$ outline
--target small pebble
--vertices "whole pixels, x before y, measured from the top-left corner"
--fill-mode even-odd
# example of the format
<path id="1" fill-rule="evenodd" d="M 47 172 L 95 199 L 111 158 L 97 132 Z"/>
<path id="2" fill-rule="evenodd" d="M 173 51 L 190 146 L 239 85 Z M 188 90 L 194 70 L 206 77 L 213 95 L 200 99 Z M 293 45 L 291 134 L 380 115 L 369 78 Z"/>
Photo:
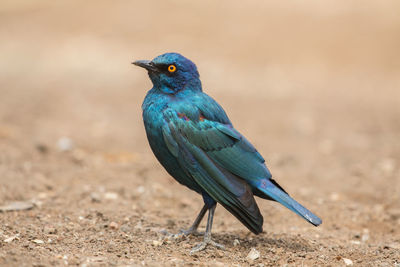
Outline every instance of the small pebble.
<path id="1" fill-rule="evenodd" d="M 153 240 L 152 243 L 153 246 L 161 246 L 163 243 L 163 241 L 161 240 Z"/>
<path id="2" fill-rule="evenodd" d="M 363 228 L 363 234 L 361 238 L 362 242 L 365 242 L 369 240 L 369 231 L 366 227 L 364 230 Z"/>
<path id="3" fill-rule="evenodd" d="M 235 246 L 236 246 L 240 245 L 240 241 L 238 239 L 234 239 L 233 244 Z"/>
<path id="4" fill-rule="evenodd" d="M 248 259 L 246 260 L 253 261 L 259 258 L 260 256 L 260 252 L 254 248 L 251 248 L 251 249 L 246 258 Z"/>
<path id="5" fill-rule="evenodd" d="M 17 234 L 15 235 L 10 237 L 3 240 L 5 243 L 9 243 L 18 238 L 19 234 Z"/>
<path id="6" fill-rule="evenodd" d="M 363 234 L 361 239 L 362 239 L 363 242 L 365 242 L 369 240 L 369 235 L 367 234 Z"/>
<path id="7" fill-rule="evenodd" d="M 115 222 L 111 222 L 109 225 L 109 228 L 112 229 L 118 229 L 119 225 Z"/>
<path id="8" fill-rule="evenodd" d="M 57 148 L 61 151 L 63 152 L 72 150 L 73 148 L 73 143 L 71 139 L 67 137 L 61 137 L 57 142 Z"/>
<path id="9" fill-rule="evenodd" d="M 137 188 L 137 192 L 140 194 L 142 194 L 146 191 L 145 190 L 144 186 L 140 186 Z"/>
<path id="10" fill-rule="evenodd" d="M 37 194 L 37 198 L 40 199 L 46 199 L 48 196 L 48 194 L 44 192 L 41 192 Z"/>
<path id="11" fill-rule="evenodd" d="M 114 192 L 106 192 L 104 195 L 105 199 L 113 200 L 118 199 L 118 194 Z"/>
<path id="12" fill-rule="evenodd" d="M 349 259 L 346 258 L 342 258 L 346 266 L 352 266 L 353 265 L 353 261 Z"/>
<path id="13" fill-rule="evenodd" d="M 14 202 L 13 202 L 3 206 L 0 206 L 0 211 L 12 211 L 27 210 L 32 209 L 34 206 L 32 202 L 28 201 L 16 201 Z"/>
<path id="14" fill-rule="evenodd" d="M 340 197 L 338 193 L 333 192 L 333 193 L 330 194 L 330 200 L 333 201 L 338 201 Z"/>
<path id="15" fill-rule="evenodd" d="M 44 241 L 43 240 L 36 239 L 34 240 L 31 241 L 37 244 L 44 244 Z"/>
<path id="16" fill-rule="evenodd" d="M 90 195 L 91 201 L 94 202 L 98 203 L 101 202 L 101 198 L 99 194 L 95 192 L 92 192 Z"/>

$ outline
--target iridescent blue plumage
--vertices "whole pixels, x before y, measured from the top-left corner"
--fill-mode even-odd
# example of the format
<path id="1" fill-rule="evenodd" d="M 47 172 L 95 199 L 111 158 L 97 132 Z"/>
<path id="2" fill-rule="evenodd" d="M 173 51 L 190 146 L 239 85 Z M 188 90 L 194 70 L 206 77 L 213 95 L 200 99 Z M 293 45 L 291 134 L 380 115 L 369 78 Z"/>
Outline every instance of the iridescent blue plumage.
<path id="1" fill-rule="evenodd" d="M 194 63 L 177 53 L 168 53 L 157 57 L 151 61 L 137 61 L 133 64 L 146 68 L 153 83 L 153 87 L 148 93 L 142 105 L 144 122 L 147 136 L 152 150 L 157 158 L 164 167 L 178 182 L 203 195 L 205 205 L 189 232 L 195 231 L 206 210 L 210 210 L 204 242 L 192 251 L 204 249 L 207 244 L 219 245 L 211 240 L 211 225 L 216 204 L 219 203 L 234 215 L 250 230 L 256 234 L 262 232 L 263 218 L 254 199 L 254 195 L 279 202 L 314 225 L 322 224 L 320 219 L 289 196 L 272 178 L 263 158 L 245 137 L 238 132 L 233 126 L 222 107 L 213 99 L 203 92 L 197 69 Z"/>

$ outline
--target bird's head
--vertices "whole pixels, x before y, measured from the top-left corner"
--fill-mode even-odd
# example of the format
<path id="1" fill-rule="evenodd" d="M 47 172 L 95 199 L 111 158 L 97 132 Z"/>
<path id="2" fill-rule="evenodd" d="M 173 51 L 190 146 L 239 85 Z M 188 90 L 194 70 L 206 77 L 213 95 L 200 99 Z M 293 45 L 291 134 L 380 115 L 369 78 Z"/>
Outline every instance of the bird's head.
<path id="1" fill-rule="evenodd" d="M 177 53 L 167 53 L 157 57 L 152 60 L 139 60 L 132 63 L 133 64 L 147 69 L 150 78 L 155 88 L 169 94 L 174 94 L 183 90 L 201 90 L 201 84 L 196 65 L 192 61 Z"/>

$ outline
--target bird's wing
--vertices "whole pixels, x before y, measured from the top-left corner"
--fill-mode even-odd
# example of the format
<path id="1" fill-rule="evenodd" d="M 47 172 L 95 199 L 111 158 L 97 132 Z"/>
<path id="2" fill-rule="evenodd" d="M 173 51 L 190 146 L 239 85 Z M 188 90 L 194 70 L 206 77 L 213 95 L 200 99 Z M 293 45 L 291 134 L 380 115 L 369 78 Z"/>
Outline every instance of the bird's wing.
<path id="1" fill-rule="evenodd" d="M 222 131 L 211 121 L 207 121 L 201 118 L 196 121 L 190 119 L 172 109 L 166 109 L 163 113 L 165 119 L 165 123 L 162 128 L 164 140 L 172 154 L 177 158 L 181 166 L 211 197 L 226 208 L 254 233 L 260 233 L 262 229 L 263 218 L 254 199 L 252 190 L 250 186 L 244 179 L 240 178 L 225 168 L 224 165 L 217 162 L 217 158 L 212 155 L 213 153 L 234 147 L 238 141 L 232 136 Z M 240 158 L 232 157 L 232 166 L 240 161 Z"/>
<path id="2" fill-rule="evenodd" d="M 179 107 L 185 118 L 190 121 L 181 120 L 181 122 L 191 122 L 180 124 L 181 129 L 194 145 L 201 149 L 211 158 L 226 170 L 250 182 L 255 182 L 261 179 L 271 179 L 271 174 L 266 165 L 264 159 L 251 143 L 233 127 L 223 108 L 212 98 L 204 93 L 197 94 L 190 100 L 192 104 Z"/>

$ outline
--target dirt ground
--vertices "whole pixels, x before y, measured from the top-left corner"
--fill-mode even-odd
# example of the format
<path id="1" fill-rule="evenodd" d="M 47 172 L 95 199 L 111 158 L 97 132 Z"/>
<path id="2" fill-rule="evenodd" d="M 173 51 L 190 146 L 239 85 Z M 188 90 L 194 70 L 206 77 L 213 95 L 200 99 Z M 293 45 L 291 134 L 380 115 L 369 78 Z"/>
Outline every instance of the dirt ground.
<path id="1" fill-rule="evenodd" d="M 4 0 L 0 5 L 0 205 L 3 210 L 19 200 L 30 209 L 0 212 L 0 266 L 187 266 L 400 266 L 400 8 L 399 1 L 322 1 L 296 2 L 274 1 L 103 1 L 42 1 Z M 222 104 L 236 127 L 254 144 L 265 158 L 276 180 L 296 199 L 321 217 L 324 224 L 315 228 L 279 204 L 257 199 L 264 218 L 264 232 L 256 237 L 222 207 L 217 207 L 213 230 L 213 238 L 227 247 L 225 251 L 210 248 L 195 255 L 189 255 L 190 248 L 202 240 L 197 236 L 175 239 L 164 238 L 163 231 L 176 232 L 190 225 L 203 205 L 201 197 L 176 183 L 158 164 L 148 146 L 141 118 L 141 103 L 151 84 L 145 72 L 129 64 L 135 59 L 149 59 L 168 51 L 180 52 L 197 63 L 205 91 Z M 247 256 L 254 247 L 260 256 L 252 261 Z"/>

